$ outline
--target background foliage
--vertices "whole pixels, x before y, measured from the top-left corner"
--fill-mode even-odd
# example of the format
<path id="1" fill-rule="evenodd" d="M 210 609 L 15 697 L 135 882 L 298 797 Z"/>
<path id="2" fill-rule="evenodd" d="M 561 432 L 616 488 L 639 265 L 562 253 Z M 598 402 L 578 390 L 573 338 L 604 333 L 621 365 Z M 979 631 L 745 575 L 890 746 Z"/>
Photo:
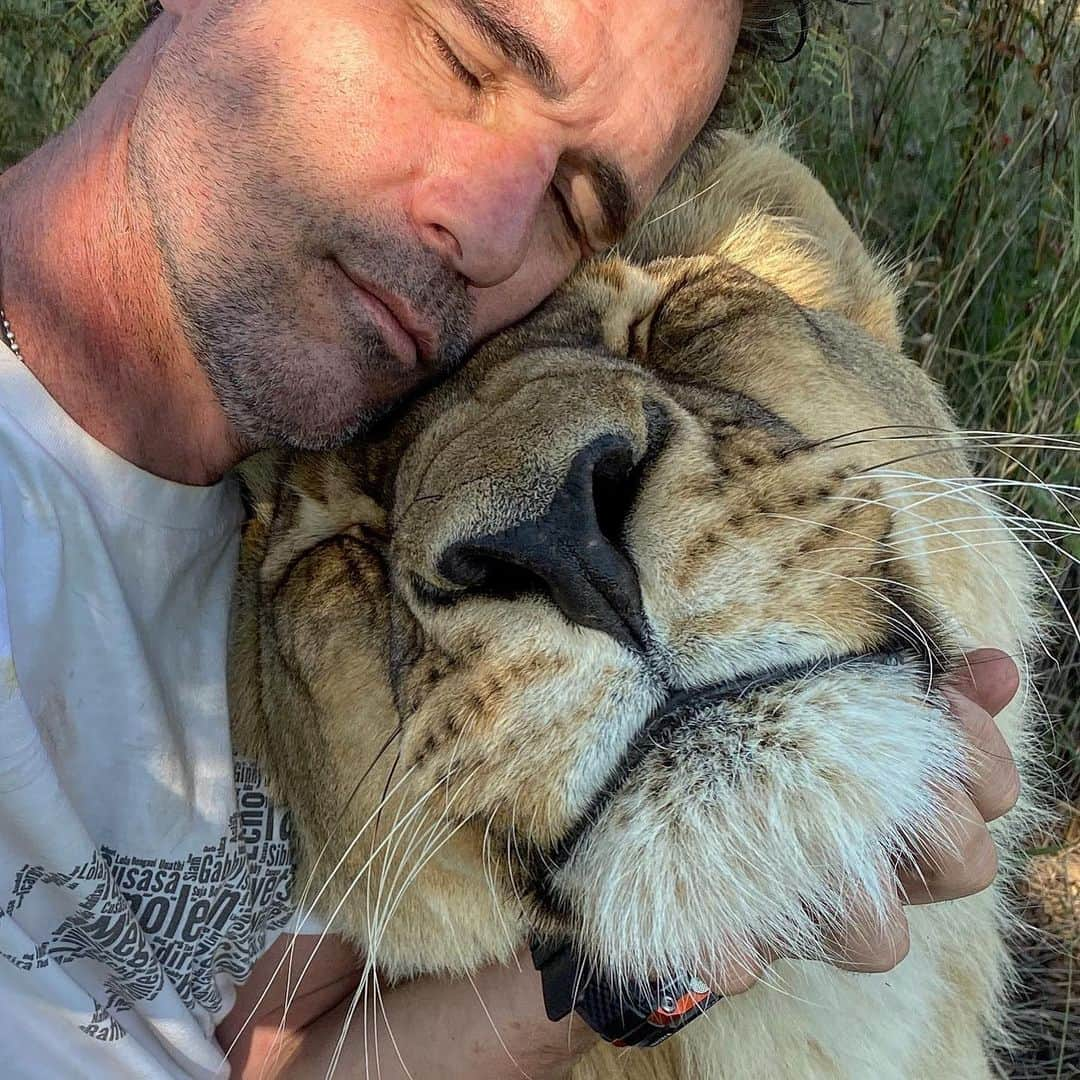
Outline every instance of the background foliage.
<path id="1" fill-rule="evenodd" d="M 906 335 L 908 349 L 944 386 L 963 426 L 973 430 L 1019 433 L 1024 445 L 985 459 L 985 468 L 1019 485 L 999 490 L 1031 518 L 1017 521 L 1042 559 L 1063 633 L 1043 661 L 1049 672 L 1050 704 L 1071 723 L 1061 747 L 1073 792 L 1080 774 L 1080 657 L 1077 635 L 1080 543 L 1076 517 L 1080 459 L 1045 436 L 1080 436 L 1080 14 L 1075 0 L 991 0 L 960 6 L 902 0 L 897 4 L 834 8 L 793 65 L 758 66 L 738 96 L 732 120 L 743 127 L 780 122 L 792 130 L 796 149 L 828 188 L 863 237 L 896 263 L 907 288 Z"/>
<path id="2" fill-rule="evenodd" d="M 1080 456 L 1048 436 L 1080 437 L 1080 24 L 1076 0 L 992 0 L 936 3 L 897 1 L 829 9 L 796 62 L 758 65 L 739 82 L 730 118 L 738 127 L 780 122 L 791 129 L 794 144 L 865 238 L 895 261 L 908 289 L 906 333 L 909 350 L 945 385 L 962 424 L 971 430 L 1013 432 L 1023 436 L 1006 452 L 986 449 L 983 466 L 1011 483 L 999 492 L 1015 504 L 1015 521 L 1042 562 L 1062 630 L 1045 655 L 1047 705 L 1060 718 L 1052 733 L 1063 803 L 1080 803 L 1080 642 L 1068 620 L 1080 620 Z M 147 18 L 144 0 L 0 0 L 0 167 L 17 160 L 70 121 Z M 1080 933 L 1080 826 L 1048 839 L 1033 879 L 1035 916 L 1064 936 L 1032 938 L 1026 951 L 1029 982 L 1018 1010 L 1030 1044 L 1009 1069 L 1013 1077 L 1080 1076 L 1080 1049 L 1071 991 Z"/>

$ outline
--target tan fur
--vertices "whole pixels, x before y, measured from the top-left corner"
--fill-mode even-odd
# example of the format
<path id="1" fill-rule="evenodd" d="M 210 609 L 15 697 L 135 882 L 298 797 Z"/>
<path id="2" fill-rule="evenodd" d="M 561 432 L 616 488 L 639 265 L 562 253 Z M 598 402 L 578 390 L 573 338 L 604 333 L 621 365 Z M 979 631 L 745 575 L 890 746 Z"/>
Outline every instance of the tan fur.
<path id="1" fill-rule="evenodd" d="M 393 980 L 428 971 L 463 972 L 510 955 L 531 927 L 577 934 L 583 950 L 624 975 L 723 963 L 733 948 L 776 934 L 813 957 L 858 890 L 880 908 L 894 863 L 940 831 L 937 795 L 967 776 L 963 749 L 936 689 L 926 694 L 911 666 L 837 669 L 730 704 L 722 720 L 681 731 L 668 758 L 646 757 L 554 883 L 572 916 L 564 926 L 524 888 L 532 853 L 558 843 L 664 694 L 808 660 L 885 646 L 896 629 L 932 637 L 948 656 L 988 643 L 1022 657 L 1035 636 L 1026 557 L 979 492 L 957 488 L 972 473 L 948 410 L 928 378 L 899 352 L 896 283 L 868 254 L 809 172 L 773 144 L 726 135 L 700 147 L 617 256 L 587 265 L 535 315 L 482 348 L 457 375 L 406 411 L 379 439 L 332 454 L 264 459 L 247 467 L 255 508 L 244 542 L 234 615 L 230 679 L 236 749 L 257 759 L 297 820 L 300 894 Z M 635 1053 L 601 1045 L 576 1069 L 575 1080 L 776 1077 L 986 1077 L 1005 968 L 995 890 L 959 902 L 909 910 L 912 954 L 889 976 L 850 975 L 818 961 L 778 963 L 762 986 L 720 1005 L 657 1051 Z M 546 513 L 580 449 L 599 439 L 621 439 L 637 461 L 652 451 L 656 416 L 668 424 L 666 442 L 649 465 L 620 538 L 638 574 L 651 645 L 640 657 L 603 632 L 572 625 L 544 596 L 476 597 L 443 575 L 441 557 L 455 542 L 501 533 Z M 998 719 L 1023 766 L 1030 690 Z M 1024 808 L 993 826 L 1005 863 L 1016 862 Z"/>

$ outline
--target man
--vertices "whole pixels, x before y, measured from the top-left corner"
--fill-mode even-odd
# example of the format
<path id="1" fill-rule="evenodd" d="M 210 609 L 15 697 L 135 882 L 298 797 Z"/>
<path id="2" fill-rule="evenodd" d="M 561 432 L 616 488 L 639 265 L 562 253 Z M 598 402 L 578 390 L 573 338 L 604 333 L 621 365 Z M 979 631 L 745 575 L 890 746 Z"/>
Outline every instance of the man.
<path id="1" fill-rule="evenodd" d="M 247 763 L 232 763 L 224 704 L 225 623 L 241 508 L 227 471 L 259 445 L 329 447 L 363 432 L 398 400 L 459 363 L 470 344 L 529 312 L 584 256 L 615 242 L 707 119 L 724 82 L 743 15 L 736 0 L 205 0 L 171 0 L 72 128 L 0 177 L 0 303 L 6 320 L 0 362 L 0 989 L 5 1076 L 176 1076 L 324 1075 L 342 1036 L 342 1075 L 354 1075 L 379 1052 L 379 1075 L 406 1075 L 389 1036 L 414 1077 L 559 1076 L 591 1041 L 582 1028 L 548 1025 L 530 966 L 481 972 L 473 987 L 424 979 L 393 991 L 347 1026 L 357 966 L 347 946 L 330 937 L 297 988 L 275 971 L 291 943 L 298 972 L 318 938 L 289 921 L 288 826 Z M 954 698 L 979 779 L 947 824 L 958 844 L 907 870 L 897 889 L 910 903 L 946 899 L 985 887 L 996 866 L 984 823 L 1013 804 L 1017 777 L 990 715 L 1012 696 L 1015 673 L 1008 661 L 983 654 Z M 859 925 L 836 944 L 836 963 L 863 971 L 889 970 L 905 954 L 906 930 L 899 901 L 890 926 Z M 745 991 L 762 973 L 748 963 L 719 977 L 724 994 Z"/>

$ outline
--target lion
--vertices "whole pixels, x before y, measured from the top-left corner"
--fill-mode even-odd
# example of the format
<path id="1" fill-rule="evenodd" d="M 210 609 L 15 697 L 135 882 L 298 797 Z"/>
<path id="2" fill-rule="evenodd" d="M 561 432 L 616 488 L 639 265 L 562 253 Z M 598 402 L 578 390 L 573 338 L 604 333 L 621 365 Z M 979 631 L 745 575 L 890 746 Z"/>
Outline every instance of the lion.
<path id="1" fill-rule="evenodd" d="M 1031 560 L 974 479 L 963 439 L 936 385 L 901 351 L 898 281 L 860 242 L 819 182 L 778 144 L 764 138 L 722 132 L 703 137 L 619 251 L 590 261 L 530 317 L 481 346 L 460 371 L 404 408 L 371 438 L 334 452 L 265 454 L 245 468 L 253 509 L 244 535 L 231 632 L 230 703 L 236 751 L 256 760 L 296 821 L 299 902 L 353 942 L 382 979 L 465 972 L 508 958 L 529 938 L 572 941 L 579 957 L 617 982 L 683 974 L 770 940 L 815 958 L 858 895 L 883 912 L 897 867 L 941 833 L 940 800 L 966 779 L 964 747 L 939 687 L 968 649 L 991 644 L 1023 659 L 1040 633 Z M 575 1068 L 574 1078 L 987 1078 L 1008 975 L 1004 872 L 992 889 L 952 903 L 910 908 L 911 954 L 889 975 L 854 974 L 811 959 L 778 961 L 767 979 L 647 1051 L 600 1044 Z M 997 720 L 1027 781 L 1019 806 L 991 826 L 1005 869 L 1017 865 L 1032 800 L 1032 684 L 1022 662 L 1023 688 Z"/>

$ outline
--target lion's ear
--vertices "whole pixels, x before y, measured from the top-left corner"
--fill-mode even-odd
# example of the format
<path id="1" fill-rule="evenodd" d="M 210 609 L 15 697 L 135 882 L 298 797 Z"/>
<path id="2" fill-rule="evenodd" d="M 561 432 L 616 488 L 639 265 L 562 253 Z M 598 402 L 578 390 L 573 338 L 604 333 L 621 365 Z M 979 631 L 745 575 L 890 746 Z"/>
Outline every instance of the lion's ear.
<path id="1" fill-rule="evenodd" d="M 775 131 L 751 137 L 713 128 L 699 137 L 626 240 L 619 247 L 621 257 L 641 265 L 663 257 L 709 255 L 725 257 L 788 294 L 804 308 L 834 312 L 854 322 L 890 348 L 899 349 L 901 340 L 897 309 L 899 292 L 894 276 L 866 250 L 825 189 L 802 163 L 789 154 Z"/>

